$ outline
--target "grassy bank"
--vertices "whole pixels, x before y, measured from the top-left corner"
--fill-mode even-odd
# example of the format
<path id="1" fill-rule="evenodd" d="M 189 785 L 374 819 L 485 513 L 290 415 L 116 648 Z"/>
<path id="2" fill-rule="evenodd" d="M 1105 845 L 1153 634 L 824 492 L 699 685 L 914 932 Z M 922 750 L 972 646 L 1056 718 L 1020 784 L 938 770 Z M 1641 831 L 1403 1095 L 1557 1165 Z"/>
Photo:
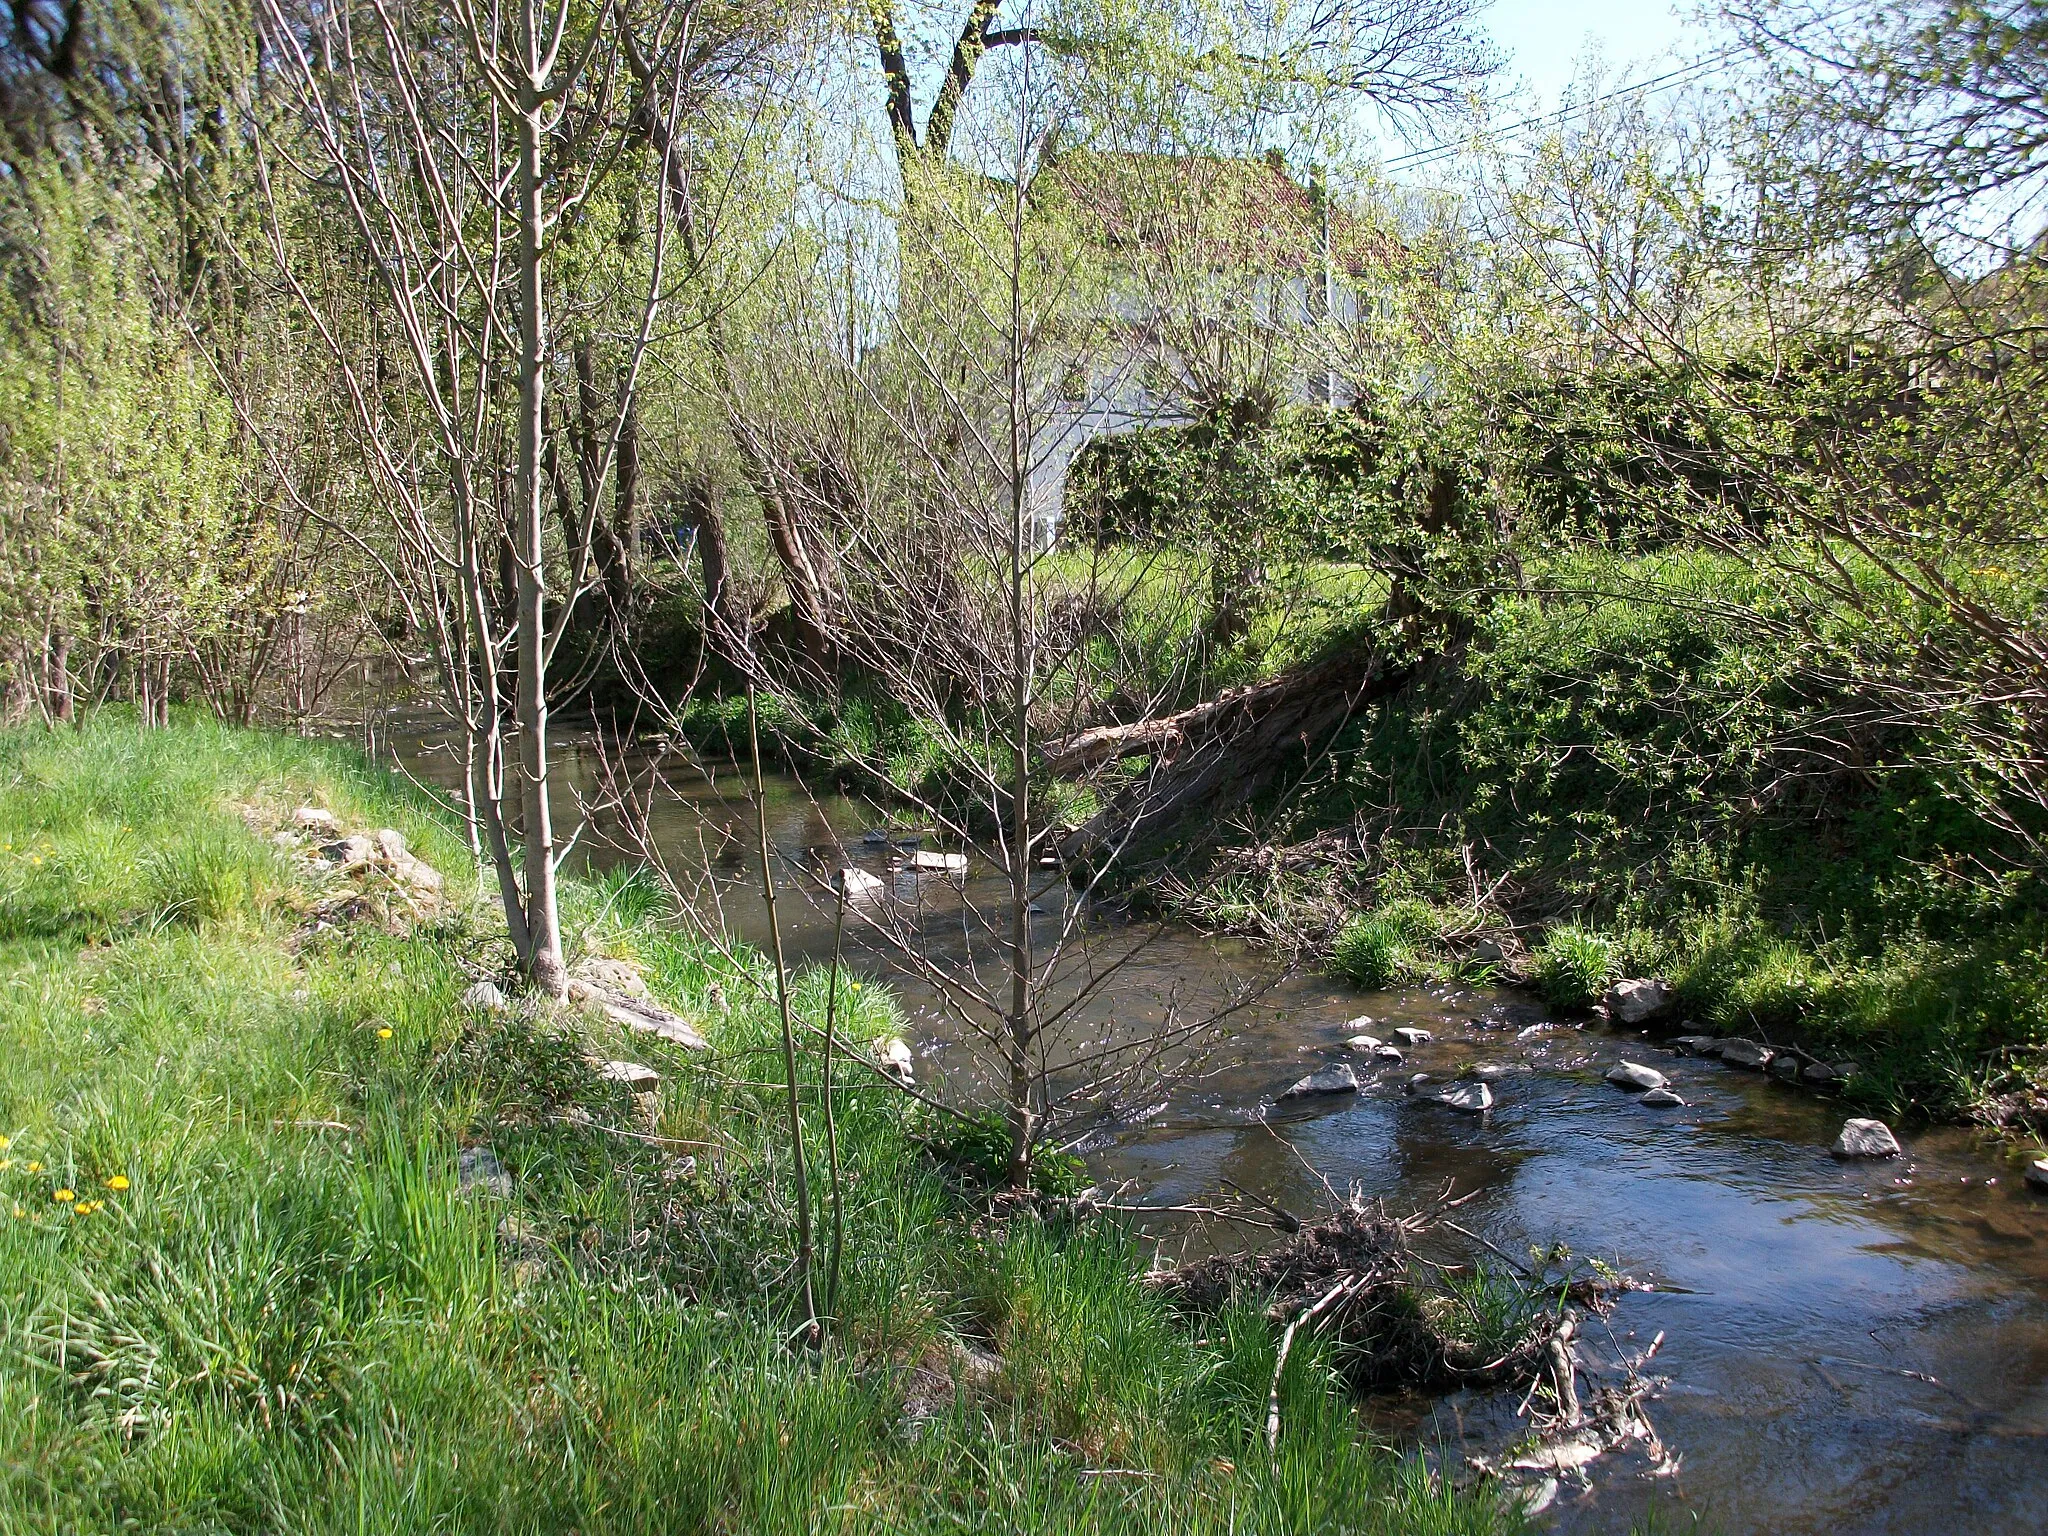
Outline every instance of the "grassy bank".
<path id="1" fill-rule="evenodd" d="M 840 1343 L 820 1362 L 790 1347 L 790 1181 L 758 962 L 688 937 L 633 880 L 570 887 L 572 942 L 639 963 L 657 994 L 706 1022 L 709 1059 L 556 1019 L 465 1009 L 462 990 L 504 956 L 458 840 L 401 787 L 337 748 L 194 723 L 152 733 L 103 717 L 77 733 L 0 733 L 0 1296 L 0 1531 L 1096 1530 L 1478 1532 L 1502 1524 L 1491 1506 L 1448 1493 L 1362 1436 L 1332 1353 L 1297 1346 L 1285 1379 L 1285 1435 L 1269 1457 L 1262 1434 L 1274 1332 L 1253 1302 L 1191 1329 L 1132 1279 L 1141 1257 L 1116 1229 L 987 1219 L 958 1174 L 933 1161 L 904 1097 L 868 1084 L 844 1094 L 840 1125 L 849 1186 Z M 329 808 L 345 828 L 394 826 L 448 877 L 448 902 L 422 922 L 384 908 L 331 919 L 315 874 L 272 831 L 306 803 Z M 652 1115 L 593 1069 L 592 1058 L 633 1057 L 663 1074 Z M 841 1003 L 862 1035 L 891 1025 L 888 998 L 849 982 Z M 509 1177 L 509 1194 L 461 1185 L 463 1150 L 488 1146 Z M 822 978 L 804 977 L 802 1007 L 822 1007 Z"/>
<path id="2" fill-rule="evenodd" d="M 2048 893 L 2030 849 L 1979 815 L 1935 733 L 1857 726 L 1854 687 L 1815 665 L 1816 641 L 1796 625 L 1746 620 L 1774 600 L 1736 563 L 1686 550 L 1631 556 L 1579 550 L 1527 567 L 1523 592 L 1476 605 L 1467 638 L 1401 692 L 1364 713 L 1278 808 L 1265 856 L 1228 858 L 1186 904 L 1194 918 L 1316 948 L 1335 969 L 1372 988 L 1445 975 L 1531 980 L 1561 1007 L 1584 1007 L 1618 976 L 1659 975 L 1677 984 L 1681 1016 L 1707 1032 L 1752 1035 L 1858 1063 L 1852 1099 L 1886 1112 L 1933 1118 L 2048 1118 Z"/>

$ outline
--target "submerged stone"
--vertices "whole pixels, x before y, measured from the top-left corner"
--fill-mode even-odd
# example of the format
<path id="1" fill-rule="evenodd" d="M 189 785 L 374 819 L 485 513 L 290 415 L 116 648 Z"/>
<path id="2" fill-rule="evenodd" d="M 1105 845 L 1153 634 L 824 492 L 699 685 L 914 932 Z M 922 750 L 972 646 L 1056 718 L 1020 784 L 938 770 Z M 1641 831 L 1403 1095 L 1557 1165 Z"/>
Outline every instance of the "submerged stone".
<path id="1" fill-rule="evenodd" d="M 1718 1037 L 1694 1034 L 1674 1037 L 1667 1043 L 1681 1054 L 1706 1057 L 1719 1055 L 1722 1042 Z"/>
<path id="2" fill-rule="evenodd" d="M 1338 1064 L 1321 1069 L 1295 1082 L 1280 1095 L 1281 1100 L 1347 1093 L 1356 1093 L 1359 1089 L 1359 1081 L 1353 1068 L 1348 1064 Z"/>
<path id="3" fill-rule="evenodd" d="M 1630 1091 L 1645 1091 L 1663 1088 L 1667 1082 L 1665 1075 L 1648 1066 L 1623 1060 L 1611 1067 L 1605 1075 L 1607 1081 Z"/>
<path id="4" fill-rule="evenodd" d="M 1467 1082 L 1452 1086 L 1433 1096 L 1434 1101 L 1448 1108 L 1468 1113 L 1482 1113 L 1491 1108 L 1494 1102 L 1494 1096 L 1489 1086 L 1482 1082 Z"/>
<path id="5" fill-rule="evenodd" d="M 1659 1087 L 1643 1092 L 1639 1102 L 1647 1106 L 1656 1107 L 1683 1107 L 1686 1101 L 1667 1087 Z"/>

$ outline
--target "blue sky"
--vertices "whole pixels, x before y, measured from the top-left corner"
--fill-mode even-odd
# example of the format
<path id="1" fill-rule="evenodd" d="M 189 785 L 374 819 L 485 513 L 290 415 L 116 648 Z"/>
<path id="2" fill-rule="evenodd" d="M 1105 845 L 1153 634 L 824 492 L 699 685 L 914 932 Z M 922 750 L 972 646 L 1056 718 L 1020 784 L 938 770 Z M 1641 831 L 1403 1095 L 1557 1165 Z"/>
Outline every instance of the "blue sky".
<path id="1" fill-rule="evenodd" d="M 1683 48 L 1691 27 L 1669 0 L 1498 0 L 1486 14 L 1487 27 L 1509 57 L 1505 76 L 1521 78 L 1530 87 L 1526 95 L 1509 92 L 1509 98 L 1536 112 L 1554 106 L 1588 43 L 1597 45 L 1610 65 L 1621 66 Z"/>

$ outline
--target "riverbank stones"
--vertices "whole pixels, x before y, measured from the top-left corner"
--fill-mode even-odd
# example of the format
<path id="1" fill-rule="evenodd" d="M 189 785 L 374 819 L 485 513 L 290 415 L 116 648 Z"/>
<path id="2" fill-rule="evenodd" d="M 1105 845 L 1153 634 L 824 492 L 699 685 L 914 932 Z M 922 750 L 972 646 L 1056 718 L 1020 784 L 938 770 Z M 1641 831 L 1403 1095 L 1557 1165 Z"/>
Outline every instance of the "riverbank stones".
<path id="1" fill-rule="evenodd" d="M 1635 1062 L 1624 1061 L 1614 1064 L 1605 1074 L 1606 1080 L 1627 1091 L 1646 1091 L 1664 1088 L 1667 1082 L 1665 1075 L 1647 1066 Z"/>
<path id="2" fill-rule="evenodd" d="M 1676 1005 L 1676 991 L 1670 984 L 1661 980 L 1638 978 L 1619 981 L 1610 988 L 1604 999 L 1610 1020 L 1632 1027 L 1651 1023 L 1670 1013 Z"/>
<path id="3" fill-rule="evenodd" d="M 1398 1027 L 1391 1032 L 1403 1044 L 1411 1048 L 1429 1042 L 1433 1039 L 1432 1032 L 1426 1029 L 1411 1027 Z"/>
<path id="4" fill-rule="evenodd" d="M 1772 1076 L 1790 1082 L 1796 1082 L 1801 1076 L 1802 1068 L 1799 1059 L 1788 1054 L 1781 1053 L 1772 1060 L 1769 1071 Z"/>
<path id="5" fill-rule="evenodd" d="M 1362 1053 L 1371 1053 L 1380 1049 L 1384 1043 L 1378 1038 L 1369 1034 L 1359 1034 L 1347 1038 L 1344 1043 L 1347 1049 Z"/>
<path id="6" fill-rule="evenodd" d="M 1852 1118 L 1846 1121 L 1831 1150 L 1834 1156 L 1843 1160 L 1883 1158 L 1899 1155 L 1902 1149 L 1890 1128 L 1881 1121 L 1863 1118 Z"/>
<path id="7" fill-rule="evenodd" d="M 2034 1188 L 2048 1191 L 2048 1158 L 2038 1158 L 2029 1163 L 2024 1176 L 2027 1183 Z"/>
<path id="8" fill-rule="evenodd" d="M 1757 1041 L 1737 1038 L 1722 1041 L 1719 1056 L 1724 1063 L 1743 1069 L 1761 1071 L 1767 1069 L 1777 1052 Z"/>
<path id="9" fill-rule="evenodd" d="M 906 1086 L 914 1081 L 914 1059 L 908 1043 L 899 1037 L 886 1037 L 875 1042 L 875 1054 L 878 1064 L 891 1076 Z"/>
<path id="10" fill-rule="evenodd" d="M 1681 1055 L 1705 1057 L 1718 1056 L 1723 1042 L 1717 1037 L 1706 1035 L 1683 1035 L 1672 1038 L 1667 1044 Z"/>
<path id="11" fill-rule="evenodd" d="M 1282 1101 L 1304 1098 L 1358 1092 L 1360 1084 L 1355 1071 L 1349 1064 L 1339 1064 L 1327 1067 L 1300 1079 L 1289 1087 L 1279 1096 Z"/>
<path id="12" fill-rule="evenodd" d="M 479 980 L 466 989 L 458 1001 L 464 1007 L 486 1012 L 499 1013 L 509 1011 L 510 1003 L 504 991 L 490 980 Z"/>

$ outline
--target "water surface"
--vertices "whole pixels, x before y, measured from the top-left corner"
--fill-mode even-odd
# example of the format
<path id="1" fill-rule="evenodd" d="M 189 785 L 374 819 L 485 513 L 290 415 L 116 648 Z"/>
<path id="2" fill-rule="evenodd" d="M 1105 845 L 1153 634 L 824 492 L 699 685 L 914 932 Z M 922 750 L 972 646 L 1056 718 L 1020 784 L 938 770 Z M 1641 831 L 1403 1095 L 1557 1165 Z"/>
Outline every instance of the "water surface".
<path id="1" fill-rule="evenodd" d="M 1667 1477 L 1609 1458 L 1583 1492 L 1569 1484 L 1540 1525 L 1567 1532 L 1630 1531 L 1655 1510 L 1662 1528 L 1801 1533 L 2048 1532 L 2048 1199 L 2026 1188 L 2009 1152 L 1959 1129 L 1908 1136 L 1903 1159 L 1842 1165 L 1827 1152 L 1845 1114 L 1838 1104 L 1717 1063 L 1667 1057 L 1641 1035 L 1554 1020 L 1520 994 L 1447 990 L 1364 995 L 1244 944 L 1170 928 L 1153 932 L 1078 1015 L 1077 1041 L 1115 1037 L 1233 1006 L 1198 1074 L 1147 1099 L 1142 1080 L 1085 1145 L 1093 1172 L 1134 1201 L 1163 1206 L 1212 1201 L 1227 1181 L 1298 1212 L 1353 1189 L 1409 1209 L 1447 1187 L 1478 1192 L 1459 1219 L 1510 1253 L 1559 1242 L 1660 1287 L 1626 1296 L 1584 1343 L 1594 1365 L 1667 1336 L 1654 1368 L 1670 1380 L 1648 1411 L 1678 1465 Z M 799 963 L 829 953 L 831 920 L 818 877 L 844 862 L 871 870 L 919 917 L 928 953 L 965 976 L 1000 960 L 975 914 L 996 907 L 997 884 L 979 863 L 961 883 L 907 876 L 899 844 L 861 841 L 881 821 L 874 809 L 776 778 L 767 814 L 787 885 L 784 944 Z M 680 771 L 654 799 L 648 824 L 679 878 L 741 938 L 764 938 L 748 804 Z M 924 1080 L 959 1096 L 977 1092 L 973 1043 L 928 977 L 906 972 L 856 924 L 850 942 L 861 968 L 889 975 L 903 997 Z M 1367 1409 L 1379 1429 L 1459 1470 L 1466 1450 L 1494 1447 L 1513 1404 L 1458 1398 L 1437 1403 L 1382 1400 Z M 1318 1065 L 1346 1058 L 1341 1041 L 1362 1028 L 1384 1038 L 1404 1024 L 1435 1035 L 1351 1099 L 1275 1107 L 1276 1093 Z M 1448 1076 L 1478 1061 L 1511 1066 L 1484 1118 L 1420 1106 L 1403 1090 L 1412 1072 Z M 599 757 L 589 739 L 562 733 L 557 809 L 568 828 L 600 797 Z M 1671 1073 L 1687 1107 L 1654 1111 L 1602 1081 L 1601 1072 L 1624 1055 Z M 407 762 L 428 781 L 451 782 L 451 761 L 428 733 L 399 738 Z M 1159 1220 L 1153 1235 L 1175 1252 L 1237 1238 L 1185 1220 Z M 1075 954 L 1127 955 L 1135 932 L 1102 921 Z M 1042 947 L 1059 931 L 1064 893 L 1050 889 L 1035 920 Z M 593 833 L 582 846 L 597 863 L 623 856 Z"/>

